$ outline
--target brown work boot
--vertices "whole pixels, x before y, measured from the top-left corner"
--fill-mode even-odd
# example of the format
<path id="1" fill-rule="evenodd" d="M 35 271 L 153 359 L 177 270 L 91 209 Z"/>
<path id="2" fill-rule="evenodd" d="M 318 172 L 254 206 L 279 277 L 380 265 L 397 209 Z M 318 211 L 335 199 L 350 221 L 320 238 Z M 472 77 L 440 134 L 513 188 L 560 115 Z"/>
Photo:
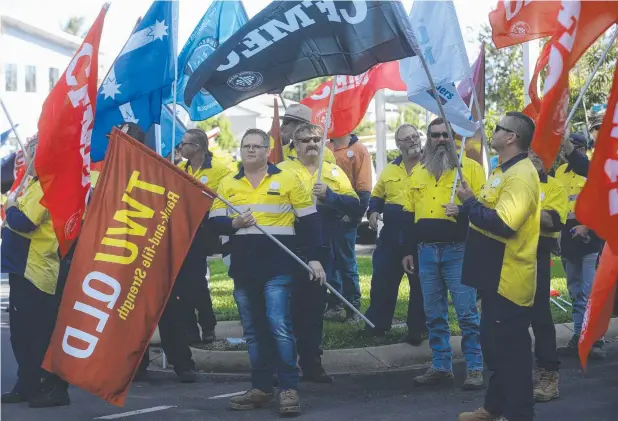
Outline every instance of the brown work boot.
<path id="1" fill-rule="evenodd" d="M 559 379 L 559 371 L 551 371 L 544 369 L 539 369 L 539 379 L 533 390 L 534 398 L 536 402 L 547 402 L 559 397 L 559 391 L 558 387 Z"/>
<path id="2" fill-rule="evenodd" d="M 443 371 L 439 371 L 431 367 L 422 375 L 418 376 L 413 379 L 414 384 L 421 386 L 422 385 L 432 385 L 440 383 L 446 381 L 453 380 L 454 376 L 451 370 L 450 372 Z"/>
<path id="3" fill-rule="evenodd" d="M 230 399 L 229 404 L 230 409 L 237 410 L 249 410 L 264 407 L 268 405 L 272 400 L 272 393 L 267 393 L 261 390 L 253 388 L 255 389 L 251 389 L 244 394 L 240 396 L 235 396 Z"/>
<path id="4" fill-rule="evenodd" d="M 286 389 L 280 391 L 279 398 L 279 413 L 282 415 L 286 415 L 299 414 L 301 410 L 300 407 L 298 391 L 294 389 Z"/>
<path id="5" fill-rule="evenodd" d="M 495 415 L 491 414 L 482 407 L 481 407 L 473 412 L 466 412 L 459 415 L 458 421 L 497 421 Z M 503 418 L 498 418 L 501 419 Z"/>
<path id="6" fill-rule="evenodd" d="M 467 376 L 465 381 L 461 387 L 465 390 L 481 390 L 484 386 L 484 381 L 483 372 L 480 370 L 472 370 L 467 372 Z"/>

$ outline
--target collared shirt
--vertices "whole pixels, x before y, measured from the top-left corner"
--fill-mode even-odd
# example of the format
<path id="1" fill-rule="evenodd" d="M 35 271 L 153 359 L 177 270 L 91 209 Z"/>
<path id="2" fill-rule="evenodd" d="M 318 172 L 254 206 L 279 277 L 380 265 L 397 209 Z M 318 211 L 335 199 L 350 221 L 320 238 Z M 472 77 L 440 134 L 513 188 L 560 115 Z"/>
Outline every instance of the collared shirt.
<path id="1" fill-rule="evenodd" d="M 424 166 L 418 165 L 413 171 L 408 181 L 406 191 L 408 196 L 404 204 L 404 212 L 414 213 L 414 236 L 418 242 L 434 243 L 439 242 L 461 242 L 465 241 L 468 228 L 468 217 L 462 210 L 456 218 L 447 216 L 443 205 L 450 203 L 453 186 L 457 172 L 456 167 L 442 174 L 438 180 Z M 463 176 L 477 196 L 485 182 L 485 174 L 481 165 L 469 158 L 463 156 L 462 165 Z M 455 194 L 454 202 L 457 206 L 462 204 Z"/>
<path id="2" fill-rule="evenodd" d="M 399 234 L 401 229 L 403 208 L 407 197 L 405 193 L 409 180 L 413 173 L 414 169 L 408 174 L 405 164 L 401 155 L 386 166 L 380 175 L 377 182 L 372 191 L 367 214 L 368 216 L 376 212 L 382 214 L 384 226 L 380 232 L 380 241 L 387 242 L 392 245 L 399 245 Z M 418 163 L 414 168 L 418 168 Z"/>
<path id="3" fill-rule="evenodd" d="M 218 194 L 227 200 L 241 212 L 251 210 L 258 225 L 293 250 L 301 244 L 306 245 L 309 260 L 320 260 L 322 243 L 321 228 L 311 192 L 303 184 L 296 172 L 282 170 L 273 165 L 269 165 L 267 173 L 255 189 L 245 175 L 243 166 L 235 176 L 224 178 L 219 185 Z M 265 281 L 281 274 L 290 274 L 295 271 L 299 270 L 300 266 L 270 239 L 254 226 L 237 230 L 232 227 L 232 218 L 237 216 L 217 198 L 211 207 L 210 218 L 214 220 L 221 235 L 230 235 L 229 247 L 231 262 L 229 274 L 237 282 L 245 282 L 256 279 Z M 298 217 L 298 240 L 296 237 L 295 222 Z"/>
<path id="4" fill-rule="evenodd" d="M 556 246 L 562 228 L 566 222 L 568 207 L 568 198 L 566 190 L 562 184 L 554 178 L 545 174 L 539 174 L 541 184 L 540 185 L 541 191 L 540 196 L 541 210 L 549 213 L 552 220 L 552 227 L 549 231 L 541 229 L 539 241 L 539 250 L 549 252 Z"/>
<path id="5" fill-rule="evenodd" d="M 209 187 L 216 192 L 222 179 L 232 173 L 229 167 L 223 163 L 206 155 L 205 159 L 200 168 L 195 172 L 189 162 L 190 161 L 183 161 L 178 164 L 178 167 L 192 176 L 203 184 Z"/>
<path id="6" fill-rule="evenodd" d="M 563 184 L 566 189 L 568 196 L 568 212 L 567 219 L 575 219 L 575 205 L 578 197 L 586 182 L 586 177 L 577 174 L 570 168 L 569 164 L 564 164 L 556 170 L 555 178 Z"/>
<path id="7" fill-rule="evenodd" d="M 537 249 L 540 232 L 540 183 L 538 173 L 525 153 L 521 153 L 496 168 L 482 188 L 478 198 L 468 198 L 464 203 L 470 222 L 462 273 L 462 283 L 486 291 L 495 291 L 518 306 L 532 307 L 536 288 Z"/>
<path id="8" fill-rule="evenodd" d="M 297 150 L 293 146 L 292 142 L 291 142 L 283 147 L 283 152 L 284 160 L 297 159 Z M 324 162 L 328 162 L 332 164 L 336 164 L 336 160 L 334 154 L 327 146 L 324 150 Z"/>
<path id="9" fill-rule="evenodd" d="M 371 192 L 372 188 L 372 184 L 371 167 L 372 163 L 371 156 L 365 146 L 357 140 L 353 140 L 347 145 L 336 148 L 333 142 L 329 142 L 327 146 L 333 153 L 336 160 L 336 164 L 344 171 L 350 180 L 353 187 L 357 193 L 362 191 Z"/>
<path id="10" fill-rule="evenodd" d="M 40 202 L 43 197 L 43 192 L 38 179 L 32 179 L 26 187 L 23 194 L 17 201 L 17 206 L 7 209 L 7 226 L 3 229 L 1 257 L 2 273 L 11 273 L 25 277 L 39 289 L 48 294 L 53 295 L 56 289 L 59 267 L 58 243 L 49 212 Z"/>

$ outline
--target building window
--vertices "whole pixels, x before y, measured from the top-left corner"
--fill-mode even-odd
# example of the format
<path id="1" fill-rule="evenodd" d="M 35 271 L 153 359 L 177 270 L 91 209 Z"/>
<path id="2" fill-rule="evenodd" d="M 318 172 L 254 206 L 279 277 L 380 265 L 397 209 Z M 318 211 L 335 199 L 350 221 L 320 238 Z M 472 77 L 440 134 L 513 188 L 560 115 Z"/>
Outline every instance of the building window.
<path id="1" fill-rule="evenodd" d="M 5 90 L 8 92 L 13 92 L 17 91 L 17 64 L 5 64 Z"/>
<path id="2" fill-rule="evenodd" d="M 59 78 L 59 69 L 55 68 L 49 68 L 49 90 L 51 91 L 58 80 Z"/>
<path id="3" fill-rule="evenodd" d="M 26 65 L 25 68 L 25 88 L 26 92 L 36 92 L 36 67 L 31 65 Z"/>

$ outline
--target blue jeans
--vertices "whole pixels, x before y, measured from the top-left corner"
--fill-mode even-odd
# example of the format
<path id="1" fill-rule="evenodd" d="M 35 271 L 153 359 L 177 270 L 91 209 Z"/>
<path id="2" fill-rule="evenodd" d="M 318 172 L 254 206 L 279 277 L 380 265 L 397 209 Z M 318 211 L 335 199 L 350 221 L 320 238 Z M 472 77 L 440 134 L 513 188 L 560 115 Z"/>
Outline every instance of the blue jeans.
<path id="1" fill-rule="evenodd" d="M 357 224 L 343 221 L 338 221 L 336 231 L 333 237 L 333 245 L 335 274 L 331 285 L 348 300 L 352 304 L 359 309 L 361 295 L 355 248 L 357 232 Z M 338 299 L 332 295 L 329 301 L 331 305 L 336 304 L 340 304 Z"/>
<path id="2" fill-rule="evenodd" d="M 248 346 L 248 350 L 252 368 L 252 387 L 270 393 L 273 387 L 273 375 L 276 369 L 278 375 L 279 385 L 282 390 L 298 388 L 299 376 L 296 359 L 296 346 L 293 332 L 290 305 L 293 287 L 293 277 L 286 275 L 280 275 L 268 281 L 264 284 L 259 282 L 236 285 L 234 295 L 239 311 L 244 333 Z"/>
<path id="3" fill-rule="evenodd" d="M 581 332 L 585 313 L 589 297 L 591 292 L 596 271 L 596 264 L 598 253 L 592 253 L 586 255 L 579 259 L 575 260 L 564 258 L 562 260 L 567 279 L 567 285 L 572 304 L 572 315 L 574 323 L 574 334 L 579 335 Z"/>
<path id="4" fill-rule="evenodd" d="M 420 243 L 419 248 L 419 271 L 429 338 L 429 343 L 433 353 L 432 367 L 439 371 L 452 371 L 452 350 L 450 344 L 450 330 L 448 322 L 448 292 L 450 291 L 454 304 L 459 324 L 462 331 L 462 340 L 461 344 L 468 370 L 483 370 L 483 359 L 480 342 L 480 320 L 477 305 L 477 298 L 476 289 L 461 284 L 461 276 L 465 243 Z"/>

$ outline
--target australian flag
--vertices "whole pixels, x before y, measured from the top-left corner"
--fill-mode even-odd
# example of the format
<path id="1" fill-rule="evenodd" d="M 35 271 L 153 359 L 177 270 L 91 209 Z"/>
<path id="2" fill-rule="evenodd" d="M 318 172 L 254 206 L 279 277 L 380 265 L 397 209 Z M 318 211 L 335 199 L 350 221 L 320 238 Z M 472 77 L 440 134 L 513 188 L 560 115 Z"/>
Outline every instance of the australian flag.
<path id="1" fill-rule="evenodd" d="M 174 1 L 155 1 L 137 26 L 119 55 L 116 59 L 98 92 L 95 121 L 91 146 L 91 158 L 94 163 L 104 159 L 108 143 L 106 136 L 114 126 L 127 122 L 136 123 L 146 132 L 153 123 L 160 123 L 163 98 L 168 94 L 174 79 L 175 51 L 177 42 L 178 3 Z"/>
<path id="2" fill-rule="evenodd" d="M 181 51 L 178 60 L 178 82 L 176 98 L 176 102 L 184 107 L 193 121 L 200 121 L 205 120 L 223 111 L 219 103 L 205 90 L 200 90 L 189 107 L 185 105 L 184 92 L 189 78 L 202 62 L 208 58 L 219 46 L 229 38 L 249 20 L 241 0 L 217 0 L 212 3 L 196 27 Z M 173 97 L 166 99 L 166 103 L 173 103 Z"/>

